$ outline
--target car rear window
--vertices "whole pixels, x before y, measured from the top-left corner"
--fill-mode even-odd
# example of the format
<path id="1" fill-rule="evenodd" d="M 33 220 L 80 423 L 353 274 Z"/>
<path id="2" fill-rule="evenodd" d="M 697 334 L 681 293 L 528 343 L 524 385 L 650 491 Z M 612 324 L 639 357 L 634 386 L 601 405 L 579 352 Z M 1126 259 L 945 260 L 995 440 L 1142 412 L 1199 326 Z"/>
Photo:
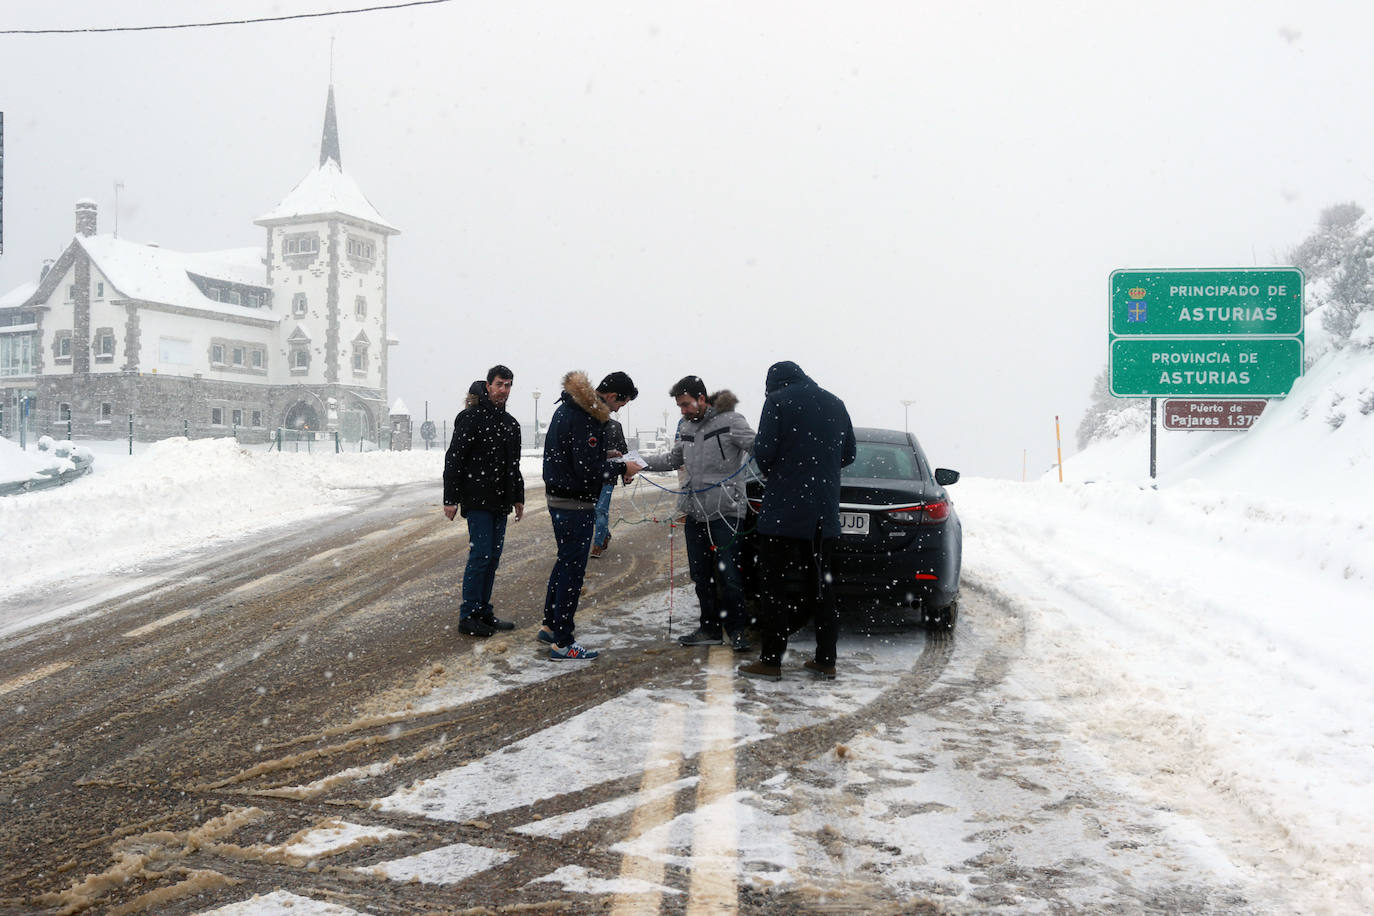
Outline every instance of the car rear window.
<path id="1" fill-rule="evenodd" d="M 908 448 L 899 444 L 859 441 L 857 445 L 855 462 L 842 470 L 842 478 L 859 478 L 905 480 L 921 479 L 921 475 L 915 454 Z"/>

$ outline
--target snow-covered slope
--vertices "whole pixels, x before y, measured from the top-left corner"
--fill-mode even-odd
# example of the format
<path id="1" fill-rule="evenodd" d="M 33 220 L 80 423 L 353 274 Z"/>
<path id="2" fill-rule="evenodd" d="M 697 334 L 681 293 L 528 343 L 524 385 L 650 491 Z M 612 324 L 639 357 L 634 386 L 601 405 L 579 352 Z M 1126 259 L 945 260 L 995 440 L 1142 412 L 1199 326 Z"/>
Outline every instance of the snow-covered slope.
<path id="1" fill-rule="evenodd" d="M 1033 485 L 981 480 L 956 490 L 966 533 L 965 577 L 998 594 L 1027 624 L 1026 688 L 1062 714 L 1114 769 L 1131 775 L 1167 809 L 1189 814 L 1208 824 L 1221 854 L 1260 873 L 1289 872 L 1320 909 L 1369 912 L 1374 899 L 1374 730 L 1368 713 L 1374 698 L 1369 659 L 1374 653 L 1374 463 L 1374 352 L 1350 349 L 1327 355 L 1248 432 L 1159 432 L 1159 481 L 1148 479 L 1148 431 L 1097 444 L 1065 462 L 1065 484 L 1053 472 Z"/>

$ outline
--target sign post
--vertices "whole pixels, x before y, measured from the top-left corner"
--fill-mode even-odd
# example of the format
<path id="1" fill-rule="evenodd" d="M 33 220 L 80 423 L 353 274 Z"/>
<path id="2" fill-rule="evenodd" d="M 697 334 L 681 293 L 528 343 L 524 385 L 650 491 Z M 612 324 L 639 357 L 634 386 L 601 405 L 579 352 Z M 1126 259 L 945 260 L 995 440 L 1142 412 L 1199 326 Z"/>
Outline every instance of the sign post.
<path id="1" fill-rule="evenodd" d="M 1303 276 L 1298 268 L 1211 269 L 1115 270 L 1109 277 L 1109 392 L 1116 397 L 1151 397 L 1151 477 L 1155 476 L 1156 397 L 1202 400 L 1284 398 L 1303 371 Z M 1170 426 L 1170 400 L 1165 405 L 1165 428 L 1207 428 L 1246 429 L 1258 413 L 1241 408 L 1233 426 L 1199 420 L 1190 425 Z M 1194 417 L 1216 416 L 1215 412 L 1203 410 Z"/>

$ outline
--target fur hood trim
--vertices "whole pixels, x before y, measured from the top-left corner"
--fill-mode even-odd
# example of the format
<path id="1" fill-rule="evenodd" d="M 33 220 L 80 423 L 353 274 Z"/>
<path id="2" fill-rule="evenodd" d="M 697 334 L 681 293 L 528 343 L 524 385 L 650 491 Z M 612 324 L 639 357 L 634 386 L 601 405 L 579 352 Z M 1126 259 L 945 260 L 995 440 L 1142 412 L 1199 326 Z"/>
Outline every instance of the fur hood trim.
<path id="1" fill-rule="evenodd" d="M 718 412 L 723 413 L 735 410 L 739 402 L 737 397 L 728 389 L 723 389 L 711 395 L 708 399 Z"/>
<path id="2" fill-rule="evenodd" d="M 574 370 L 567 373 L 564 377 L 562 383 L 565 394 L 571 401 L 599 422 L 604 423 L 610 418 L 610 408 L 598 395 L 584 372 Z"/>

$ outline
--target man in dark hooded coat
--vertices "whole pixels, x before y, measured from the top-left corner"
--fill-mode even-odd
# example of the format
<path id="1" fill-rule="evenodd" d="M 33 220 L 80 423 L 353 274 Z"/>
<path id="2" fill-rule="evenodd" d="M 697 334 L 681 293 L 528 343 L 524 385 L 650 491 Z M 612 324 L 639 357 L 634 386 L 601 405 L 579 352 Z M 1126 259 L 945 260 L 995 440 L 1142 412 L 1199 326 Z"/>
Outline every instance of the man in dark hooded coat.
<path id="1" fill-rule="evenodd" d="M 839 617 L 828 567 L 833 539 L 839 535 L 840 469 L 856 460 L 856 443 L 851 420 L 843 402 L 806 375 L 796 363 L 784 361 L 771 365 L 766 378 L 766 397 L 754 446 L 754 459 L 767 480 L 758 520 L 758 551 L 762 635 L 760 661 L 739 667 L 741 675 L 779 681 L 788 638 L 814 617 L 817 636 L 816 656 L 803 666 L 821 678 L 834 678 Z M 800 589 L 788 580 L 800 578 Z"/>

